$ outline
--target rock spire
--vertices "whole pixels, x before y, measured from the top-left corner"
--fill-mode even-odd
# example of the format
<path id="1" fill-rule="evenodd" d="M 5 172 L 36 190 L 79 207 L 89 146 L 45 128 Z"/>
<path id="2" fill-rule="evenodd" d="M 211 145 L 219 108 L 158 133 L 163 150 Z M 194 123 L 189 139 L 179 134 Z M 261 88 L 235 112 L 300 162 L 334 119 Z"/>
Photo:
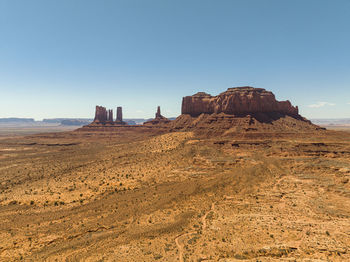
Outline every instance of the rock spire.
<path id="1" fill-rule="evenodd" d="M 121 123 L 123 121 L 122 112 L 122 107 L 117 107 L 117 111 L 116 122 L 120 121 Z"/>
<path id="2" fill-rule="evenodd" d="M 158 105 L 157 110 L 155 114 L 155 118 L 151 120 L 144 123 L 144 125 L 149 126 L 157 125 L 162 124 L 166 124 L 170 122 L 170 120 L 163 116 L 161 114 L 160 105 L 159 107 Z"/>

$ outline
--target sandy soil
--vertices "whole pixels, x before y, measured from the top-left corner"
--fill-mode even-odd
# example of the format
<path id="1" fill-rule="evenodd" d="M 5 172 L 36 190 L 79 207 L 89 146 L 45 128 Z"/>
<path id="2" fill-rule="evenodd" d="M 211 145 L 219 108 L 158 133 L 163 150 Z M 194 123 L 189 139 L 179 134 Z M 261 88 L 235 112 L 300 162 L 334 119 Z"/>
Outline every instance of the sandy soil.
<path id="1" fill-rule="evenodd" d="M 199 137 L 190 132 L 156 133 L 151 130 L 139 132 L 135 129 L 116 132 L 73 132 L 51 133 L 4 139 L 0 140 L 0 261 L 101 261 L 350 261 L 350 133 L 330 131 L 319 134 L 300 134 L 281 137 L 272 134 L 238 135 L 223 139 L 219 137 L 209 138 Z"/>

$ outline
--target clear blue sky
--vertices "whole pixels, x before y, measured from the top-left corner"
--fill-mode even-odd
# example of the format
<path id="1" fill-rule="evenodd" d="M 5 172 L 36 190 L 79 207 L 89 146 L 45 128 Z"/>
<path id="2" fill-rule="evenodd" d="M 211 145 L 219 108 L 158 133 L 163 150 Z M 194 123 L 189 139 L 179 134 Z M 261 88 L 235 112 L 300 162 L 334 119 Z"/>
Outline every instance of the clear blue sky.
<path id="1" fill-rule="evenodd" d="M 21 0 L 0 0 L 0 117 L 33 117 L 37 119 L 59 117 L 93 117 L 95 104 L 114 109 L 118 106 L 123 106 L 124 117 L 152 117 L 156 110 L 156 105 L 160 105 L 165 116 L 177 116 L 180 112 L 182 97 L 202 91 L 215 95 L 233 86 L 249 85 L 273 91 L 279 100 L 288 99 L 300 108 L 301 114 L 309 118 L 331 118 L 350 117 L 350 0 L 146 0 Z"/>

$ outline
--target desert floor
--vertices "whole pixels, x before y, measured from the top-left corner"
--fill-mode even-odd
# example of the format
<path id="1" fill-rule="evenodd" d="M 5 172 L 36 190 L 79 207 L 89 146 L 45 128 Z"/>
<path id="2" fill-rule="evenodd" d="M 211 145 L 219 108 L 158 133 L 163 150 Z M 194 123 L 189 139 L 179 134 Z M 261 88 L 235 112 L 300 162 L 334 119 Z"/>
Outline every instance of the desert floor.
<path id="1" fill-rule="evenodd" d="M 8 125 L 0 124 L 0 139 L 7 139 L 11 137 L 16 137 L 29 135 L 41 133 L 58 132 L 68 131 L 72 131 L 78 128 L 79 127 L 73 126 L 65 126 L 56 124 L 36 125 Z"/>
<path id="2" fill-rule="evenodd" d="M 0 261 L 112 261 L 350 261 L 350 132 L 329 131 L 318 134 L 239 134 L 226 138 L 217 137 L 205 138 L 190 132 L 157 133 L 150 131 L 139 132 L 135 129 L 112 132 L 73 132 L 47 133 L 27 136 L 3 137 L 0 141 Z"/>

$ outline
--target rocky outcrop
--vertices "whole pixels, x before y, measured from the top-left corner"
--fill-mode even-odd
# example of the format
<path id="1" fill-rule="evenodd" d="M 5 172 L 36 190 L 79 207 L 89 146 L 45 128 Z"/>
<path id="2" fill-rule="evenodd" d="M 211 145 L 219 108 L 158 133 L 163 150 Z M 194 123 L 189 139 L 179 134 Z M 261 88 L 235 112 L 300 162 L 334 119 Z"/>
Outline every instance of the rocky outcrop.
<path id="1" fill-rule="evenodd" d="M 96 125 L 100 124 L 104 125 L 108 124 L 109 125 L 126 125 L 127 123 L 123 121 L 122 120 L 122 107 L 117 107 L 117 117 L 116 121 L 114 121 L 113 116 L 113 111 L 112 109 L 106 110 L 106 108 L 101 106 L 96 106 L 95 117 L 93 122 L 92 125 Z"/>
<path id="2" fill-rule="evenodd" d="M 108 122 L 113 123 L 113 110 L 111 109 L 109 110 L 108 111 Z"/>
<path id="3" fill-rule="evenodd" d="M 264 89 L 246 86 L 242 87 L 230 88 L 216 96 L 212 96 L 204 92 L 199 92 L 194 95 L 184 97 L 182 101 L 182 114 L 173 121 L 171 121 L 162 115 L 159 105 L 155 114 L 155 118 L 146 122 L 142 125 L 136 125 L 133 127 L 138 128 L 173 131 L 182 130 L 194 131 L 200 134 L 214 136 L 222 135 L 227 136 L 250 133 L 269 134 L 275 133 L 282 134 L 306 132 L 312 132 L 322 130 L 319 126 L 313 125 L 310 121 L 299 115 L 298 107 L 292 105 L 290 101 L 277 101 L 273 93 Z M 117 119 L 113 123 L 113 114 L 112 110 L 107 111 L 104 107 L 96 106 L 95 121 L 86 127 L 93 128 L 115 129 L 128 127 L 126 123 L 122 121 L 122 107 L 117 107 Z"/>
<path id="4" fill-rule="evenodd" d="M 155 116 L 155 118 L 151 120 L 144 123 L 145 126 L 150 126 L 161 125 L 165 125 L 172 121 L 170 121 L 170 120 L 165 117 L 161 115 L 160 106 L 158 106 L 157 109 Z"/>
<path id="5" fill-rule="evenodd" d="M 122 107 L 117 107 L 117 114 L 116 118 L 117 116 L 116 120 L 118 123 L 118 121 L 122 122 L 123 121 L 122 112 Z"/>
<path id="6" fill-rule="evenodd" d="M 117 107 L 117 113 L 116 122 L 115 120 L 114 124 L 119 125 L 127 125 L 127 123 L 123 121 L 122 111 L 122 107 Z"/>
<path id="7" fill-rule="evenodd" d="M 157 111 L 155 115 L 155 118 L 163 118 L 162 114 L 161 116 L 160 106 L 158 106 L 157 109 Z"/>
<path id="8" fill-rule="evenodd" d="M 97 123 L 106 123 L 107 119 L 107 111 L 105 107 L 100 106 L 96 106 L 95 115 L 94 121 L 92 122 Z"/>
<path id="9" fill-rule="evenodd" d="M 214 114 L 223 113 L 232 115 L 236 115 L 260 113 L 271 113 L 273 112 L 293 116 L 298 116 L 298 107 L 293 107 L 289 101 L 277 101 L 273 93 L 261 88 L 256 88 L 245 86 L 247 87 L 242 87 L 230 88 L 226 91 L 216 96 L 212 96 L 204 92 L 200 92 L 192 96 L 187 96 L 182 99 L 182 114 L 188 114 L 193 117 L 198 116 L 203 113 L 208 114 Z"/>
<path id="10" fill-rule="evenodd" d="M 201 92 L 191 96 L 184 97 L 182 101 L 182 114 L 168 125 L 171 130 L 190 130 L 199 133 L 213 136 L 222 135 L 229 135 L 241 133 L 288 133 L 311 132 L 322 129 L 303 117 L 299 115 L 297 106 L 293 107 L 290 101 L 277 101 L 273 93 L 264 89 L 245 86 L 245 87 L 230 88 L 226 91 L 216 96 Z"/>

